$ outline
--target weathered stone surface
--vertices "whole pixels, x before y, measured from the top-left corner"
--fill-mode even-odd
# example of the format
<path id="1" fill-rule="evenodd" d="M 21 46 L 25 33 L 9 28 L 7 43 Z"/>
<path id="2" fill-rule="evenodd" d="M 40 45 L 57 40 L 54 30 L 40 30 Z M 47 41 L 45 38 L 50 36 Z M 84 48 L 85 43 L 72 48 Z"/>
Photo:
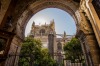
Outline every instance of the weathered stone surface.
<path id="1" fill-rule="evenodd" d="M 1 0 L 0 3 L 1 3 L 0 6 L 0 25 L 2 21 L 4 16 L 5 16 L 5 12 L 6 13 L 9 6 L 11 0 Z"/>

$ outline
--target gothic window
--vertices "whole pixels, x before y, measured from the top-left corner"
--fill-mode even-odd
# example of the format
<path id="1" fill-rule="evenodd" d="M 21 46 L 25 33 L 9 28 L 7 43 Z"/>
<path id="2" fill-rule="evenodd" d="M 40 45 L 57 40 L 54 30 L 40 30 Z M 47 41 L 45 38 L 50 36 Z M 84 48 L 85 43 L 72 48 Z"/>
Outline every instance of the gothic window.
<path id="1" fill-rule="evenodd" d="M 94 7 L 94 8 L 96 11 L 99 18 L 100 18 L 100 0 L 93 0 L 92 3 Z"/>
<path id="2" fill-rule="evenodd" d="M 62 50 L 62 46 L 60 42 L 58 42 L 57 47 L 58 51 L 61 51 Z"/>
<path id="3" fill-rule="evenodd" d="M 39 33 L 43 35 L 45 34 L 45 29 L 41 29 Z"/>

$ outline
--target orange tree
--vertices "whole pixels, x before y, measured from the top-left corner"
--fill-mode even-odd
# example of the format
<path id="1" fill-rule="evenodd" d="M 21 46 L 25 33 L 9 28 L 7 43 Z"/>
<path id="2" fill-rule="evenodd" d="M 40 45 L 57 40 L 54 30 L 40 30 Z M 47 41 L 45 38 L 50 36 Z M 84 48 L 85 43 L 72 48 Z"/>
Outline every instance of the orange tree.
<path id="1" fill-rule="evenodd" d="M 72 38 L 71 41 L 66 43 L 64 47 L 65 55 L 65 56 L 67 60 L 71 60 L 73 62 L 77 62 L 77 61 L 74 60 L 76 59 L 80 60 L 78 62 L 82 62 L 84 61 L 83 56 L 83 54 L 80 42 L 77 38 Z"/>
<path id="2" fill-rule="evenodd" d="M 19 58 L 20 56 L 19 60 L 19 64 L 17 65 L 22 66 L 56 66 L 56 61 L 55 63 L 54 58 L 53 60 L 51 56 L 50 58 L 50 56 L 47 49 L 43 49 L 42 46 L 42 44 L 40 40 L 37 40 L 30 37 L 27 37 L 23 43 L 22 42 L 22 47 L 20 53 L 20 54 Z"/>

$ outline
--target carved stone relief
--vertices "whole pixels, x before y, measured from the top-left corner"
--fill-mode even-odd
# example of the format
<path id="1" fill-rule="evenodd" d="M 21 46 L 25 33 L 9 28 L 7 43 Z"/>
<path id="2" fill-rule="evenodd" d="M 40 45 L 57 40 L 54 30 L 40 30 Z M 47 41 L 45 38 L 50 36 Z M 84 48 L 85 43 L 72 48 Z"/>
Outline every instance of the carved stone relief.
<path id="1" fill-rule="evenodd" d="M 80 14 L 81 19 L 80 20 L 79 26 L 80 30 L 82 30 L 84 33 L 88 34 L 93 33 L 93 30 L 91 28 L 90 22 L 86 14 L 86 13 L 81 11 Z"/>

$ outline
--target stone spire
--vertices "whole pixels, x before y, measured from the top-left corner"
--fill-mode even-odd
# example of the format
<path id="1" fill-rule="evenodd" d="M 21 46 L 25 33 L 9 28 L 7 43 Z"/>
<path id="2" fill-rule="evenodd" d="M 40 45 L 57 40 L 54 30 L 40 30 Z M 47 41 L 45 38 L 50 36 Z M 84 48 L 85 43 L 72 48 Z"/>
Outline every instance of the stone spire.
<path id="1" fill-rule="evenodd" d="M 54 19 L 53 19 L 50 24 L 50 28 L 54 31 L 55 30 L 55 26 Z"/>
<path id="2" fill-rule="evenodd" d="M 33 29 L 35 26 L 35 22 L 33 20 L 32 27 Z"/>
<path id="3" fill-rule="evenodd" d="M 64 34 L 63 38 L 66 38 L 66 32 L 64 30 Z"/>
<path id="4" fill-rule="evenodd" d="M 30 34 L 31 35 L 35 34 L 34 30 L 35 28 L 35 22 L 33 21 Z"/>
<path id="5" fill-rule="evenodd" d="M 66 36 L 66 32 L 64 30 L 63 39 L 63 40 L 65 44 Z"/>

